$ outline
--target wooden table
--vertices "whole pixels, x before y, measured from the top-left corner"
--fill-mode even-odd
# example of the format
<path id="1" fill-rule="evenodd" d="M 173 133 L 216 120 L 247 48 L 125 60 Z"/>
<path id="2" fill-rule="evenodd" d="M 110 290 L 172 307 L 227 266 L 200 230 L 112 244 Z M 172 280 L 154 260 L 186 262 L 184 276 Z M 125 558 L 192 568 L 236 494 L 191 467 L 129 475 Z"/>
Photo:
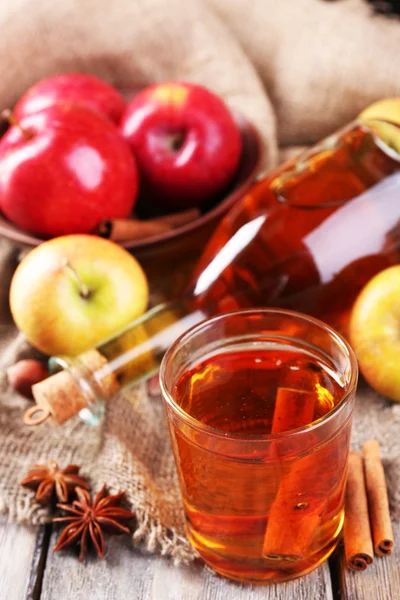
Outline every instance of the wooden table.
<path id="1" fill-rule="evenodd" d="M 213 574 L 201 565 L 175 567 L 170 560 L 132 549 L 129 538 L 110 538 L 109 552 L 104 560 L 90 560 L 84 565 L 79 563 L 73 551 L 53 554 L 51 550 L 55 543 L 56 536 L 51 531 L 51 527 L 29 528 L 13 524 L 7 524 L 4 519 L 0 521 L 0 600 L 262 600 L 400 600 L 400 548 L 398 544 L 394 555 L 389 558 L 376 558 L 374 563 L 365 573 L 352 573 L 345 569 L 341 549 L 325 564 L 311 574 L 287 584 L 264 586 L 246 586 L 229 581 Z M 400 525 L 396 524 L 395 534 L 400 540 Z"/>
<path id="2" fill-rule="evenodd" d="M 250 586 L 238 584 L 217 576 L 200 564 L 175 567 L 170 560 L 132 548 L 130 539 L 121 537 L 109 538 L 108 554 L 102 561 L 89 556 L 85 564 L 78 563 L 76 551 L 70 550 L 54 554 L 51 550 L 55 544 L 58 533 L 51 531 L 51 526 L 29 527 L 6 523 L 5 518 L 0 516 L 0 600 L 347 600 L 400 600 L 400 523 L 393 523 L 396 542 L 394 554 L 390 557 L 382 558 L 376 557 L 374 563 L 363 573 L 350 572 L 344 567 L 343 552 L 341 546 L 328 562 L 307 576 L 285 584 L 260 586 Z M 378 399 L 374 406 L 373 398 L 359 388 L 357 395 L 359 408 L 356 421 L 363 426 L 362 415 L 374 415 L 389 436 L 397 435 L 398 427 L 397 421 L 388 426 L 384 416 L 384 403 Z"/>

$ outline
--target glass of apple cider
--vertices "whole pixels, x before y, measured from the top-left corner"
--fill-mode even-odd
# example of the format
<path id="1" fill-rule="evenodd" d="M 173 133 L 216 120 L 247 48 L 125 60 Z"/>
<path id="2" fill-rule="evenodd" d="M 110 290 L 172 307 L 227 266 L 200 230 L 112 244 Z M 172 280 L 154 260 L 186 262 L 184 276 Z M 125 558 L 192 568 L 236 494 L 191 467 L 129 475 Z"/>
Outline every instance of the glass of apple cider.
<path id="1" fill-rule="evenodd" d="M 357 379 L 357 361 L 347 342 L 322 322 L 295 312 L 267 309 L 229 313 L 203 322 L 181 336 L 165 355 L 161 366 L 160 379 L 182 494 L 189 539 L 208 565 L 224 576 L 249 583 L 280 582 L 305 574 L 323 562 L 334 550 L 342 528 L 344 495 L 352 417 Z"/>

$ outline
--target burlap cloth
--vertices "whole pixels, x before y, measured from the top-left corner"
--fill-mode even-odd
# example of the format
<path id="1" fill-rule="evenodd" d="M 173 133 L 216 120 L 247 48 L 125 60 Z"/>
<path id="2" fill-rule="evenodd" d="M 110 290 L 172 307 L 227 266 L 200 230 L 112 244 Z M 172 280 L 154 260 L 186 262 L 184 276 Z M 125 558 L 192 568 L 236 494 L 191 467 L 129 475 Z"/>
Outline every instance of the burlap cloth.
<path id="1" fill-rule="evenodd" d="M 400 63 L 397 59 L 400 45 L 400 22 L 372 15 L 369 5 L 361 0 L 341 0 L 330 3 L 317 0 L 120 0 L 112 3 L 107 0 L 16 0 L 0 4 L 0 108 L 11 106 L 26 87 L 43 76 L 68 69 L 94 73 L 127 90 L 158 80 L 177 78 L 200 82 L 212 88 L 258 125 L 265 143 L 267 167 L 278 162 L 278 146 L 282 156 L 297 150 L 289 147 L 308 145 L 346 123 L 366 105 L 381 96 L 400 95 Z M 21 357 L 35 354 L 13 327 L 8 307 L 8 286 L 19 257 L 19 249 L 0 239 L 0 510 L 16 522 L 39 523 L 49 519 L 46 510 L 32 503 L 32 494 L 17 486 L 28 465 L 54 458 L 62 464 L 78 462 L 96 490 L 105 481 L 113 492 L 123 488 L 138 517 L 132 541 L 179 561 L 195 558 L 185 536 L 183 515 L 163 408 L 159 399 L 149 397 L 144 385 L 122 394 L 108 405 L 104 426 L 93 430 L 74 419 L 58 431 L 47 426 L 30 430 L 22 424 L 22 413 L 30 403 L 8 390 L 4 370 Z M 353 447 L 372 437 L 380 439 L 388 478 L 393 515 L 400 518 L 400 405 L 393 405 L 366 388 L 358 396 L 353 434 Z"/>

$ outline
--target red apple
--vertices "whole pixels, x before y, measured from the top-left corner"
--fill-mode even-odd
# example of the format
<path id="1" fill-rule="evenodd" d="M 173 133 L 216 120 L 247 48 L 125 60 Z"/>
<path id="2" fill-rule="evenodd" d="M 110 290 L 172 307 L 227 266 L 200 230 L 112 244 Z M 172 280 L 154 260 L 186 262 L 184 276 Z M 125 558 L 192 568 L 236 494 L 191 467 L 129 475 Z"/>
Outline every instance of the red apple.
<path id="1" fill-rule="evenodd" d="M 205 202 L 222 190 L 232 178 L 238 165 L 241 152 L 241 139 L 240 132 L 229 110 L 222 100 L 203 87 L 187 83 L 170 82 L 149 87 L 140 92 L 129 104 L 122 118 L 120 127 L 122 134 L 130 143 L 136 158 L 145 193 L 152 196 L 160 203 L 172 208 L 182 208 L 197 205 Z"/>
<path id="2" fill-rule="evenodd" d="M 128 217 L 134 204 L 138 187 L 136 166 L 128 145 L 121 137 L 115 126 L 104 117 L 84 107 L 69 105 L 55 105 L 46 109 L 23 118 L 18 125 L 11 126 L 0 141 L 0 206 L 6 217 L 22 228 L 43 237 L 51 237 L 71 233 L 91 233 L 102 220 Z"/>
<path id="3" fill-rule="evenodd" d="M 110 85 L 102 80 L 92 75 L 77 73 L 67 73 L 53 76 L 40 81 L 25 93 L 15 106 L 13 114 L 18 119 L 58 103 L 80 104 L 104 115 L 118 124 L 125 107 L 125 103 L 120 93 Z"/>

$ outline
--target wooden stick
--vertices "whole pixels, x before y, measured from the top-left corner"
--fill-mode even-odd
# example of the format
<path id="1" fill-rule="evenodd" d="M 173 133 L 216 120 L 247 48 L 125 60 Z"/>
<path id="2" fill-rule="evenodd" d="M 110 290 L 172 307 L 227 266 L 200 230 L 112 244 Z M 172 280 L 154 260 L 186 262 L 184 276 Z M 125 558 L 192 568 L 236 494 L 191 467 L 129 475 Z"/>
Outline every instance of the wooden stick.
<path id="1" fill-rule="evenodd" d="M 346 562 L 349 569 L 357 571 L 364 571 L 373 561 L 373 547 L 369 520 L 367 496 L 364 476 L 363 459 L 360 453 L 354 452 L 350 452 L 349 461 L 349 469 L 346 489 L 345 504 L 344 537 Z"/>
<path id="2" fill-rule="evenodd" d="M 32 139 L 33 135 L 31 132 L 21 126 L 20 122 L 13 115 L 11 110 L 10 109 L 6 109 L 1 112 L 1 116 L 7 121 L 8 121 L 9 125 L 16 127 L 19 129 L 26 141 L 27 140 L 28 141 Z"/>
<path id="3" fill-rule="evenodd" d="M 126 241 L 144 239 L 159 235 L 191 222 L 200 216 L 200 211 L 195 208 L 184 211 L 148 220 L 130 219 L 121 219 L 107 220 L 101 223 L 95 233 L 112 240 L 121 242 Z"/>
<path id="4" fill-rule="evenodd" d="M 391 554 L 394 546 L 394 538 L 390 515 L 387 489 L 384 471 L 380 455 L 380 451 L 379 442 L 375 440 L 370 440 L 363 445 L 362 450 L 364 458 L 366 487 L 368 500 L 371 526 L 375 553 L 380 556 L 386 556 Z"/>
<path id="5" fill-rule="evenodd" d="M 157 222 L 156 220 L 142 221 L 135 219 L 115 219 L 102 222 L 97 229 L 96 233 L 111 240 L 118 242 L 143 239 L 152 237 L 156 235 L 162 234 L 172 229 L 170 225 Z"/>
<path id="6" fill-rule="evenodd" d="M 287 431 L 301 427 L 312 422 L 317 398 L 317 393 L 304 390 L 298 390 L 287 388 L 278 388 L 277 393 L 271 432 L 276 433 Z"/>

